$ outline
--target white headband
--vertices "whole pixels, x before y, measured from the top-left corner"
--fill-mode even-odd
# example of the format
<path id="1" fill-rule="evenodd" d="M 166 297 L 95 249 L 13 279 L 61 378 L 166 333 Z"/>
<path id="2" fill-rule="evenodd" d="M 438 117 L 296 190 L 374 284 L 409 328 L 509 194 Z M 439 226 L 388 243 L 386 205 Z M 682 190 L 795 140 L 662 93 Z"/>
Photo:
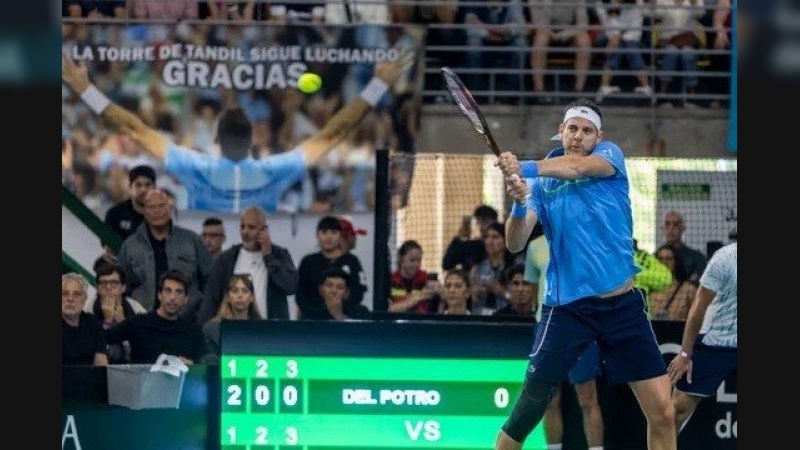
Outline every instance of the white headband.
<path id="1" fill-rule="evenodd" d="M 583 106 L 573 107 L 568 109 L 565 114 L 562 123 L 567 122 L 570 118 L 579 117 L 588 120 L 594 124 L 598 131 L 602 130 L 602 122 L 600 117 L 593 109 Z M 553 140 L 560 141 L 562 138 L 561 134 L 557 134 L 550 139 Z"/>

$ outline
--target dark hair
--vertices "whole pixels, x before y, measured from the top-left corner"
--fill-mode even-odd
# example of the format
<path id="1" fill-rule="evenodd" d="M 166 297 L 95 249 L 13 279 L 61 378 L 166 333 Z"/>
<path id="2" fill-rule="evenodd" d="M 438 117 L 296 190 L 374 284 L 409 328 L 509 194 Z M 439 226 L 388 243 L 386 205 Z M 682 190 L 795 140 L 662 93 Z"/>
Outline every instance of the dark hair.
<path id="1" fill-rule="evenodd" d="M 344 280 L 349 290 L 349 277 L 347 273 L 341 268 L 337 266 L 329 268 L 325 271 L 323 276 L 320 281 L 320 285 L 324 284 L 325 281 L 329 278 L 338 278 Z"/>
<path id="2" fill-rule="evenodd" d="M 217 126 L 217 137 L 222 154 L 226 157 L 234 161 L 239 161 L 245 159 L 249 154 L 250 147 L 252 143 L 252 135 L 253 129 L 252 124 L 242 108 L 232 108 L 225 111 L 220 115 Z"/>
<path id="3" fill-rule="evenodd" d="M 491 229 L 495 231 L 499 234 L 504 238 L 505 238 L 505 226 L 503 223 L 497 222 L 496 221 L 491 223 L 487 226 L 487 230 Z"/>
<path id="4" fill-rule="evenodd" d="M 499 216 L 498 211 L 494 208 L 488 205 L 480 205 L 473 211 L 473 216 L 478 219 L 487 219 L 491 221 L 497 221 Z"/>
<path id="5" fill-rule="evenodd" d="M 155 170 L 151 166 L 147 165 L 139 165 L 130 169 L 128 173 L 129 184 L 132 184 L 137 178 L 141 177 L 145 177 L 151 180 L 155 185 L 157 177 Z"/>
<path id="6" fill-rule="evenodd" d="M 171 269 L 165 273 L 160 276 L 158 282 L 158 291 L 160 292 L 163 288 L 166 280 L 177 281 L 175 282 L 181 283 L 187 295 L 189 294 L 190 281 L 189 277 L 179 270 L 175 269 Z"/>
<path id="7" fill-rule="evenodd" d="M 525 265 L 520 263 L 509 266 L 503 273 L 500 282 L 505 285 L 509 284 L 516 274 L 522 274 L 524 279 L 525 269 Z"/>
<path id="8" fill-rule="evenodd" d="M 212 216 L 208 217 L 203 221 L 202 226 L 223 225 L 223 223 L 221 219 L 215 216 Z"/>
<path id="9" fill-rule="evenodd" d="M 462 269 L 453 269 L 448 271 L 444 278 L 444 281 L 452 275 L 455 275 L 460 277 L 464 280 L 465 284 L 468 289 L 471 287 L 471 281 L 468 272 Z M 471 297 L 468 301 L 469 306 L 471 309 Z"/>
<path id="10" fill-rule="evenodd" d="M 331 216 L 323 216 L 318 222 L 317 227 L 317 231 L 330 230 L 336 230 L 341 232 L 341 224 L 338 218 Z"/>
<path id="11" fill-rule="evenodd" d="M 602 123 L 602 114 L 600 110 L 598 105 L 592 101 L 586 98 L 580 98 L 568 104 L 564 110 L 565 113 L 570 109 L 574 107 L 587 107 L 593 110 L 600 118 Z"/>
<path id="12" fill-rule="evenodd" d="M 405 240 L 401 245 L 398 250 L 398 259 L 403 257 L 409 252 L 414 249 L 418 249 L 418 250 L 422 251 L 421 245 L 415 240 Z"/>
<path id="13" fill-rule="evenodd" d="M 116 273 L 119 275 L 122 284 L 127 284 L 127 277 L 125 272 L 119 264 L 109 261 L 102 257 L 95 261 L 93 269 L 95 273 L 98 284 L 100 276 L 107 276 Z"/>
<path id="14" fill-rule="evenodd" d="M 673 257 L 673 269 L 672 271 L 674 279 L 681 283 L 689 279 L 689 275 L 687 270 L 682 259 L 678 255 L 677 251 L 669 244 L 663 244 L 655 251 L 654 255 L 658 255 L 661 250 L 668 250 L 672 253 Z"/>

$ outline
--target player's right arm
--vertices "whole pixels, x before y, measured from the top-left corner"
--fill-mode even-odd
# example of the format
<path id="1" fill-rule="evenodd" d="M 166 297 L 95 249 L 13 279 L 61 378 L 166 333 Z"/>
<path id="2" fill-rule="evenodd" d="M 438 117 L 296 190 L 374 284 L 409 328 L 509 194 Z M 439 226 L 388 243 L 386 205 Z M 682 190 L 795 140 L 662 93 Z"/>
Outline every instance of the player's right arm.
<path id="1" fill-rule="evenodd" d="M 104 94 L 98 92 L 89 79 L 87 66 L 80 62 L 76 63 L 62 53 L 62 81 L 78 94 L 87 105 L 104 118 L 120 132 L 128 134 L 153 155 L 162 161 L 170 144 L 168 139 L 160 133 L 143 122 L 138 116 L 107 99 Z M 88 101 L 86 93 L 94 89 L 98 93 Z M 94 105 L 102 107 L 101 111 L 92 107 L 92 102 L 99 102 Z M 109 102 L 104 107 L 104 102 Z"/>

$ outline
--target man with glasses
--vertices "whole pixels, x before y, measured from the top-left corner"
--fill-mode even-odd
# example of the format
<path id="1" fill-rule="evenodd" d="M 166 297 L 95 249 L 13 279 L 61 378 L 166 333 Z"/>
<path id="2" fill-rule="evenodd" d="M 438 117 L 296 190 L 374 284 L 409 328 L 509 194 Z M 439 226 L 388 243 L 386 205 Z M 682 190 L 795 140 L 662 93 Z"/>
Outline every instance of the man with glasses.
<path id="1" fill-rule="evenodd" d="M 177 269 L 190 278 L 190 287 L 187 301 L 180 315 L 193 321 L 202 299 L 202 295 L 213 261 L 199 235 L 194 231 L 175 225 L 172 220 L 173 200 L 164 190 L 157 188 L 148 192 L 144 199 L 144 211 L 145 221 L 123 242 L 118 255 L 118 263 L 125 272 L 128 280 L 128 294 L 136 299 L 149 311 L 159 308 L 159 299 L 157 295 L 157 281 L 162 275 L 170 270 Z"/>

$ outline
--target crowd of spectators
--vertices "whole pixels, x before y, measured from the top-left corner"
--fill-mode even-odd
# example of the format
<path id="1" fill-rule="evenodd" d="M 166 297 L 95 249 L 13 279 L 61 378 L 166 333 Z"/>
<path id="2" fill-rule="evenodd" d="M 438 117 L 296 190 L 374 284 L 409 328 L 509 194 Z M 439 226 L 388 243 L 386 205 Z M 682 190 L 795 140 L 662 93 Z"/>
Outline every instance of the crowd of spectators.
<path id="1" fill-rule="evenodd" d="M 364 211 L 371 208 L 368 182 L 377 143 L 389 142 L 395 151 L 413 153 L 414 120 L 408 105 L 419 105 L 408 79 L 393 93 L 407 103 L 380 103 L 339 148 L 313 167 L 307 180 L 291 188 L 276 210 L 324 212 L 315 232 L 319 249 L 295 263 L 286 248 L 271 241 L 267 212 L 258 206 L 240 212 L 241 243 L 224 250 L 224 223 L 211 216 L 200 233 L 180 227 L 172 221 L 186 200 L 182 185 L 162 168 L 165 163 L 125 134 L 111 132 L 67 88 L 62 95 L 71 108 L 62 108 L 62 180 L 124 240 L 117 253 L 106 246 L 94 269 L 98 281 L 97 298 L 88 302 L 88 282 L 77 273 L 62 277 L 62 343 L 64 363 L 101 365 L 120 362 L 153 362 L 162 351 L 179 356 L 187 363 L 216 360 L 220 320 L 289 319 L 288 297 L 294 295 L 300 319 L 356 320 L 370 317 L 371 311 L 362 304 L 368 286 L 361 262 L 352 251 L 359 230 L 345 217 L 331 215 L 336 211 Z M 550 96 L 545 73 L 552 43 L 575 46 L 573 92 L 584 93 L 592 83 L 588 71 L 593 63 L 604 69 L 596 93 L 602 102 L 623 90 L 611 83 L 624 60 L 636 74 L 632 92 L 655 102 L 655 93 L 668 94 L 680 62 L 687 73 L 681 88 L 682 102 L 672 106 L 688 106 L 693 95 L 707 86 L 691 70 L 702 48 L 727 48 L 726 0 L 709 5 L 671 1 L 673 9 L 661 10 L 645 1 L 565 2 L 574 12 L 562 14 L 553 1 L 531 1 L 529 9 L 519 0 L 488 2 L 485 6 L 421 3 L 413 6 L 379 2 L 354 5 L 334 1 L 302 3 L 160 1 L 63 1 L 64 17 L 133 19 L 208 20 L 207 27 L 165 29 L 152 24 L 140 28 L 88 27 L 79 21 L 63 23 L 64 42 L 114 42 L 120 45 L 169 39 L 247 46 L 254 37 L 246 28 L 229 28 L 214 23 L 219 20 L 263 21 L 296 27 L 276 39 L 280 42 L 343 42 L 344 38 L 363 46 L 393 46 L 400 37 L 373 25 L 424 23 L 427 27 L 428 62 L 465 68 L 477 76 L 500 60 L 506 66 L 498 90 L 524 90 L 529 81 L 513 68 L 530 69 L 533 100 L 548 104 L 559 100 Z M 331 86 L 311 98 L 289 89 L 244 92 L 169 87 L 158 82 L 146 65 L 126 67 L 126 71 L 113 63 L 96 65 L 92 80 L 151 127 L 199 153 L 215 154 L 221 150 L 215 139 L 217 113 L 238 104 L 252 125 L 251 158 L 285 152 L 322 129 L 335 113 L 370 82 L 371 68 L 356 63 L 341 71 L 330 68 Z M 537 254 L 536 244 L 513 256 L 506 248 L 503 226 L 495 209 L 482 204 L 467 219 L 448 247 L 442 263 L 445 274 L 428 273 L 420 264 L 424 249 L 412 239 L 399 246 L 388 310 L 397 313 L 464 315 L 528 315 L 534 322 L 542 293 L 541 274 L 522 273 L 521 263 Z M 651 292 L 652 319 L 685 320 L 706 256 L 680 241 L 685 228 L 680 212 L 670 211 L 664 218 L 665 242 L 648 264 L 660 264 L 671 280 Z M 643 77 L 642 53 L 653 44 L 665 50 L 658 60 L 671 73 Z M 632 35 L 620 28 L 638 11 L 645 30 L 648 22 L 660 26 Z M 351 34 L 303 26 L 307 23 L 360 24 Z M 496 88 L 486 76 L 473 78 L 477 91 Z M 457 52 L 435 48 L 454 44 L 480 48 Z M 542 233 L 536 229 L 528 242 L 535 243 Z"/>

